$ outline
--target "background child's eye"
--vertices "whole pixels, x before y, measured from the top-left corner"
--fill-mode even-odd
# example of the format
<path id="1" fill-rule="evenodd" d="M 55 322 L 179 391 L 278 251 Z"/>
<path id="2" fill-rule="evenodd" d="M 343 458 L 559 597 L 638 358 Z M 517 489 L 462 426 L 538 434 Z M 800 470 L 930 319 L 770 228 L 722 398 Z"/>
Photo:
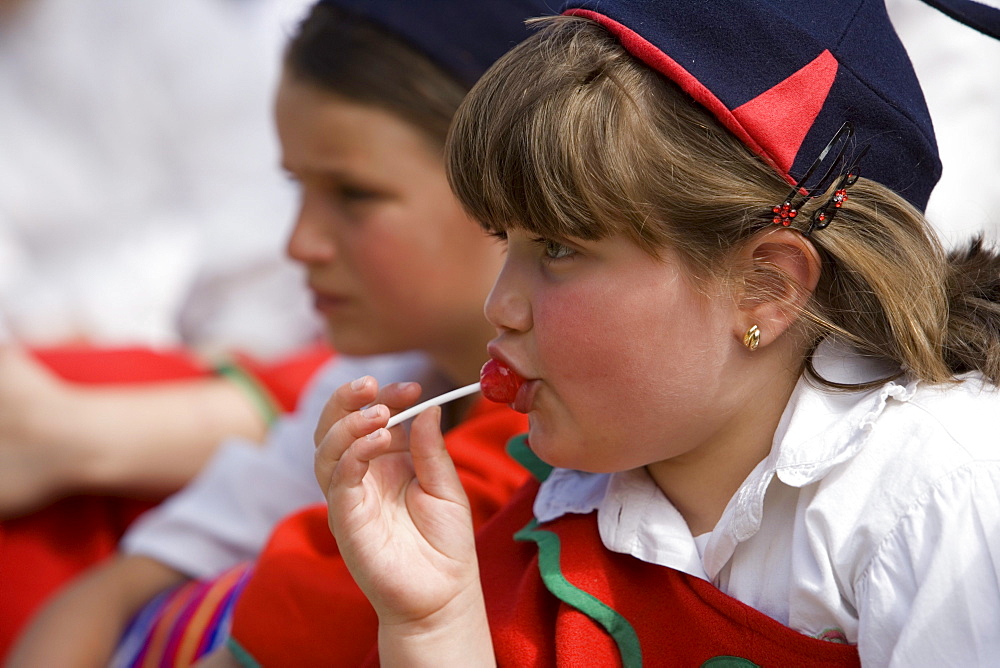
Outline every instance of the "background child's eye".
<path id="1" fill-rule="evenodd" d="M 344 185 L 340 189 L 340 195 L 344 200 L 351 201 L 363 201 L 378 198 L 378 194 L 372 191 L 357 187 Z"/>

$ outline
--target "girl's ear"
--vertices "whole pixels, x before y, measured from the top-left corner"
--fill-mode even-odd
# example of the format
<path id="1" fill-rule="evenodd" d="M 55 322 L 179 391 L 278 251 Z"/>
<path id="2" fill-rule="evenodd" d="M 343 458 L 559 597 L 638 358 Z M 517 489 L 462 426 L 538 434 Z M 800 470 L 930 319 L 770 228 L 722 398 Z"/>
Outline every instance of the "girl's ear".
<path id="1" fill-rule="evenodd" d="M 817 285 L 821 270 L 821 260 L 816 249 L 809 239 L 795 230 L 780 228 L 756 235 L 740 252 L 740 264 L 745 272 L 738 297 L 739 310 L 744 318 L 737 323 L 736 334 L 741 341 L 751 325 L 757 325 L 760 331 L 760 345 L 766 345 L 776 339 L 795 322 Z"/>

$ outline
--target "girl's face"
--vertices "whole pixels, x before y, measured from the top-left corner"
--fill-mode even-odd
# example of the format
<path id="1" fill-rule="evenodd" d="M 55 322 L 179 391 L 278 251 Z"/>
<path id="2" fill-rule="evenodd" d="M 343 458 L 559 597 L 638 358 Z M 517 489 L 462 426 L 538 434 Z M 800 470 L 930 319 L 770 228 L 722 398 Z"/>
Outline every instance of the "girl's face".
<path id="1" fill-rule="evenodd" d="M 529 414 L 531 448 L 551 465 L 595 472 L 618 471 L 709 451 L 733 435 L 747 399 L 732 388 L 741 385 L 733 375 L 742 373 L 737 360 L 747 353 L 735 335 L 737 307 L 719 286 L 696 289 L 686 271 L 671 253 L 656 260 L 623 236 L 600 241 L 538 240 L 513 229 L 508 235 L 508 257 L 486 304 L 486 316 L 500 331 L 489 350 L 528 380 L 514 407 Z"/>
<path id="2" fill-rule="evenodd" d="M 485 359 L 484 345 L 493 331 L 482 315 L 482 304 L 502 261 L 502 248 L 468 219 L 450 190 L 446 179 L 441 148 L 433 145 L 419 129 L 391 113 L 338 97 L 285 72 L 276 99 L 276 119 L 284 167 L 301 187 L 300 209 L 288 246 L 288 254 L 305 266 L 316 307 L 326 321 L 333 346 L 340 352 L 357 355 L 419 349 L 448 358 L 466 357 L 465 366 L 477 370 Z"/>

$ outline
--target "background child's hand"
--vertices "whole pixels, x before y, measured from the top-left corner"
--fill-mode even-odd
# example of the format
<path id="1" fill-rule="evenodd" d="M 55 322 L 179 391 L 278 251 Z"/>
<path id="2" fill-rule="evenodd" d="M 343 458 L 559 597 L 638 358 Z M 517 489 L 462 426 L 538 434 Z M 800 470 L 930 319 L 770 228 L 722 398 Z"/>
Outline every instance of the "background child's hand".
<path id="1" fill-rule="evenodd" d="M 0 347 L 0 518 L 10 518 L 34 509 L 59 495 L 74 476 L 73 469 L 80 467 L 79 454 L 75 448 L 77 441 L 61 442 L 56 437 L 51 422 L 66 415 L 69 391 L 66 385 L 24 351 L 13 347 Z"/>
<path id="2" fill-rule="evenodd" d="M 386 386 L 380 394 L 375 379 L 366 377 L 340 387 L 328 403 L 316 433 L 317 448 L 315 466 L 316 477 L 327 498 L 330 527 L 348 567 L 378 613 L 383 630 L 390 626 L 408 635 L 429 632 L 448 626 L 482 603 L 470 510 L 464 491 L 445 447 L 439 424 L 441 410 L 435 406 L 414 419 L 409 438 L 402 428 L 384 429 L 391 411 L 412 404 L 420 389 L 413 383 Z M 382 402 L 362 409 L 377 398 Z"/>

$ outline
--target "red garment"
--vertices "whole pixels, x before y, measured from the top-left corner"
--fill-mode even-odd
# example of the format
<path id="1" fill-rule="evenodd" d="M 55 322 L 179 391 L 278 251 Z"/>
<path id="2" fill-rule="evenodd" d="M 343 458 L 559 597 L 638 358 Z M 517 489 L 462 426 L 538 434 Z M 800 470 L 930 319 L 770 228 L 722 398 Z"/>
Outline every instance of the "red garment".
<path id="1" fill-rule="evenodd" d="M 5 656 L 24 623 L 51 593 L 78 574 L 113 553 L 120 537 L 135 518 L 152 505 L 153 501 L 90 495 L 67 498 L 29 515 L 0 523 L 0 663 Z M 81 383 L 110 385 L 187 380 L 212 376 L 213 370 L 184 351 L 157 351 L 141 348 L 104 349 L 76 347 L 32 351 L 36 358 L 65 380 Z M 285 410 L 292 409 L 307 379 L 332 353 L 327 347 L 316 347 L 269 365 L 254 362 L 248 358 L 239 358 L 240 365 L 266 387 Z"/>
<path id="2" fill-rule="evenodd" d="M 327 506 L 318 505 L 295 514 L 280 524 L 259 559 L 256 569 L 237 603 L 231 631 L 238 655 L 245 651 L 260 665 L 329 666 L 357 666 L 375 645 L 378 625 L 375 613 L 346 568 L 327 525 Z M 471 503 L 475 526 L 479 526 L 500 509 L 529 474 L 505 452 L 505 443 L 514 435 L 527 429 L 527 419 L 509 408 L 480 399 L 465 422 L 446 433 L 445 440 Z"/>
<path id="3" fill-rule="evenodd" d="M 595 514 L 570 514 L 536 527 L 531 510 L 539 485 L 533 480 L 520 489 L 511 502 L 478 533 L 477 540 L 481 577 L 498 665 L 522 667 L 563 666 L 645 666 L 737 668 L 766 667 L 859 667 L 857 647 L 814 639 L 794 631 L 696 577 L 607 550 L 601 542 Z M 375 652 L 365 665 L 378 665 Z M 538 460 L 532 470 L 544 472 Z"/>
<path id="4" fill-rule="evenodd" d="M 605 549 L 598 533 L 596 513 L 568 515 L 530 530 L 518 531 L 530 521 L 537 483 L 529 483 L 508 508 L 479 535 L 480 566 L 498 664 L 513 666 L 588 665 L 703 666 L 709 661 L 732 657 L 726 665 L 763 666 L 860 666 L 856 647 L 814 639 L 786 627 L 766 615 L 725 594 L 702 579 Z M 517 543 L 509 538 L 517 531 Z"/>

